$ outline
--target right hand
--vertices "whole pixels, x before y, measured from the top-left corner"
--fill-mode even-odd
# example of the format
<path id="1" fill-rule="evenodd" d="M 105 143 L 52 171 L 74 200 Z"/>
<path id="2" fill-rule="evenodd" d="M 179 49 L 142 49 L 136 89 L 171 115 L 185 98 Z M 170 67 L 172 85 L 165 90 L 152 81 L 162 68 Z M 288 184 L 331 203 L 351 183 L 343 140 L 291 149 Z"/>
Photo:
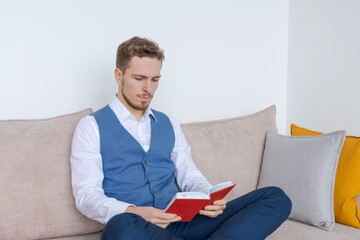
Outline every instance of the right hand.
<path id="1" fill-rule="evenodd" d="M 165 213 L 165 211 L 151 207 L 139 207 L 129 206 L 125 211 L 125 212 L 132 213 L 136 214 L 144 218 L 145 220 L 150 222 L 163 228 L 165 228 L 172 222 L 176 222 L 181 220 L 181 217 L 174 214 Z"/>

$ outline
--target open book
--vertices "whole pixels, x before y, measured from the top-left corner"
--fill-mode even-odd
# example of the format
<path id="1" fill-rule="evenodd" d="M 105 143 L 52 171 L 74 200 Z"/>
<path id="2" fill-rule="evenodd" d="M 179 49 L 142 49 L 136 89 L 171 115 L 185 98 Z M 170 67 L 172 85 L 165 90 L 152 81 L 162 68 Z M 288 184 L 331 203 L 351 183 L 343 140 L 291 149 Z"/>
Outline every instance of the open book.
<path id="1" fill-rule="evenodd" d="M 235 185 L 231 182 L 226 182 L 215 185 L 211 190 L 209 194 L 201 192 L 178 192 L 173 198 L 171 202 L 170 202 L 165 210 L 166 213 L 174 213 L 181 217 L 181 221 L 191 221 L 194 216 L 201 210 L 203 210 L 206 205 L 212 205 L 214 201 L 222 199 L 230 192 Z"/>

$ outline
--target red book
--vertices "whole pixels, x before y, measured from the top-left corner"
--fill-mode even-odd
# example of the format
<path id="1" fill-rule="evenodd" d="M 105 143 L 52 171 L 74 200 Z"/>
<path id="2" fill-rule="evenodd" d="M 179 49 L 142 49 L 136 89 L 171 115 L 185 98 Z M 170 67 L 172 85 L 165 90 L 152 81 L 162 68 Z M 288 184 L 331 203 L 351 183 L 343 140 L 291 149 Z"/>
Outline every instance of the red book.
<path id="1" fill-rule="evenodd" d="M 216 185 L 211 189 L 209 194 L 204 193 L 200 192 L 180 192 L 175 195 L 165 210 L 166 213 L 174 213 L 181 217 L 181 221 L 191 221 L 194 216 L 199 213 L 199 211 L 204 209 L 204 207 L 208 205 L 212 205 L 214 201 L 222 199 L 231 191 L 235 184 L 229 182 L 225 182 Z"/>

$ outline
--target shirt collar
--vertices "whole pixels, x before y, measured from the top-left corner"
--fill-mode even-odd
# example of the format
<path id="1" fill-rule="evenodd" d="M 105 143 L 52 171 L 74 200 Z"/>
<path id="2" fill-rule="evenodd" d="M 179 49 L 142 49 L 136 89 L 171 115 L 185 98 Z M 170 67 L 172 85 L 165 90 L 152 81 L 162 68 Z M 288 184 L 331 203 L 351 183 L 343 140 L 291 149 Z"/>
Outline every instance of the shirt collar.
<path id="1" fill-rule="evenodd" d="M 129 118 L 133 118 L 131 119 L 136 120 L 135 118 L 125 106 L 119 100 L 119 99 L 115 96 L 109 105 L 121 123 L 122 123 L 128 119 Z M 150 107 L 148 107 L 145 111 L 144 115 L 143 117 L 145 121 L 148 117 L 152 116 L 156 122 L 157 120 Z"/>

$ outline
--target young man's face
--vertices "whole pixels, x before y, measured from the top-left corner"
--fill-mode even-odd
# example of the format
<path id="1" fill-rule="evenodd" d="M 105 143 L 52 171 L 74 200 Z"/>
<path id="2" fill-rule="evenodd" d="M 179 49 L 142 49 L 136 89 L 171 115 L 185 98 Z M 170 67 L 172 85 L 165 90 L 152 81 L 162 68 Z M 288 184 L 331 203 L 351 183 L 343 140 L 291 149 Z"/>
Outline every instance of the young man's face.
<path id="1" fill-rule="evenodd" d="M 121 102 L 125 105 L 132 114 L 139 113 L 143 114 L 149 105 L 159 84 L 160 74 L 162 64 L 161 61 L 155 58 L 143 57 L 144 58 L 134 57 L 130 61 L 129 66 L 124 75 L 119 69 L 115 69 L 115 74 L 116 80 L 119 86 L 119 90 L 117 96 Z"/>

